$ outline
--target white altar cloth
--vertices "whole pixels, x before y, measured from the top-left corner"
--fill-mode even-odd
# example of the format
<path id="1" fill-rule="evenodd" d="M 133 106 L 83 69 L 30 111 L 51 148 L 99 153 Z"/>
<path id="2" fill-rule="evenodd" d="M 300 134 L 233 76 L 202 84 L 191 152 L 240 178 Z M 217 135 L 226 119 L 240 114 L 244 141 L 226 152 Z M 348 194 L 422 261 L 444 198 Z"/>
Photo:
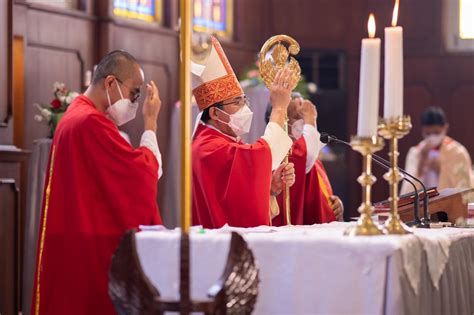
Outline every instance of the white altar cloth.
<path id="1" fill-rule="evenodd" d="M 447 228 L 434 230 L 416 230 L 414 235 L 405 236 L 349 237 L 343 236 L 343 232 L 351 223 L 334 223 L 329 224 L 293 227 L 262 227 L 251 229 L 234 229 L 243 235 L 253 252 L 260 271 L 261 280 L 255 314 L 472 314 L 474 310 L 474 229 Z M 179 230 L 154 231 L 150 230 L 137 233 L 137 249 L 143 269 L 163 297 L 177 299 L 179 284 Z M 209 289 L 222 274 L 228 253 L 231 227 L 218 230 L 201 230 L 195 227 L 191 232 L 191 291 L 193 299 L 203 299 Z"/>

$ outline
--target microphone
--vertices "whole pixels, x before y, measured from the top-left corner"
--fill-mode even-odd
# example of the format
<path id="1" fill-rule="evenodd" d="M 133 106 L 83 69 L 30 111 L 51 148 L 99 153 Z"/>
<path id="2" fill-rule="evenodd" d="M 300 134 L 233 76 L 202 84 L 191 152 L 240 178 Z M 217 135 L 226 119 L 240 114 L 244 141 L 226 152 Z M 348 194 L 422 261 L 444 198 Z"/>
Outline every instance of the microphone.
<path id="1" fill-rule="evenodd" d="M 413 186 L 415 192 L 415 196 L 414 209 L 415 220 L 407 223 L 407 225 L 419 227 L 424 228 L 430 228 L 430 220 L 428 208 L 428 196 L 426 188 L 422 181 L 407 172 L 399 167 L 398 168 L 400 172 L 408 177 L 402 178 Z M 418 190 L 413 182 L 407 178 L 409 177 L 419 183 L 422 187 L 424 194 L 424 217 L 420 220 L 419 213 L 419 194 Z M 343 144 L 351 147 L 350 143 L 339 139 L 336 137 L 323 132 L 320 137 L 320 141 L 326 144 L 337 143 Z M 390 162 L 387 160 L 375 154 L 372 154 L 372 160 L 377 164 L 382 167 L 386 169 L 390 169 Z"/>

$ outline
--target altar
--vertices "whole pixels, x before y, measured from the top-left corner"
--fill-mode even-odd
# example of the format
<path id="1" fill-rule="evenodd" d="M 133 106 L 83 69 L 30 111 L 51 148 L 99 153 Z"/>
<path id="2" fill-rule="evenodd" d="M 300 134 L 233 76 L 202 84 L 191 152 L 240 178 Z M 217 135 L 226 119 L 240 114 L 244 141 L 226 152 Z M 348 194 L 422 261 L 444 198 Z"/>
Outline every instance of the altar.
<path id="1" fill-rule="evenodd" d="M 342 234 L 352 223 L 333 222 L 329 224 L 311 226 L 239 228 L 224 227 L 216 230 L 205 230 L 195 226 L 190 231 L 191 251 L 191 290 L 193 300 L 206 298 L 206 293 L 222 273 L 228 253 L 231 231 L 237 231 L 244 237 L 254 254 L 260 274 L 259 294 L 254 314 L 472 314 L 474 310 L 474 230 L 457 228 L 431 229 L 416 229 L 413 235 L 396 236 L 348 237 Z M 136 234 L 137 250 L 144 271 L 163 298 L 178 299 L 179 283 L 179 230 L 167 230 L 160 227 L 143 227 L 143 231 Z"/>

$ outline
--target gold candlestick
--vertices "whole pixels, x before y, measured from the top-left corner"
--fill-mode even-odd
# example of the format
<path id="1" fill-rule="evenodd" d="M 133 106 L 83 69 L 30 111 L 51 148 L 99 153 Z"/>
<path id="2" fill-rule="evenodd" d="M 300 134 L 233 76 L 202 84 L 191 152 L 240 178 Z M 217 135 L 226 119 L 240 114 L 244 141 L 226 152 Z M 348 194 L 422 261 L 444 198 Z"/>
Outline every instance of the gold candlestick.
<path id="1" fill-rule="evenodd" d="M 390 186 L 390 196 L 389 198 L 391 210 L 389 218 L 385 221 L 385 228 L 389 234 L 410 234 L 414 232 L 411 229 L 401 221 L 398 212 L 398 202 L 399 198 L 398 193 L 398 184 L 403 178 L 403 177 L 398 168 L 398 158 L 399 154 L 398 147 L 398 140 L 402 138 L 407 134 L 408 134 L 412 127 L 410 116 L 401 116 L 393 118 L 382 119 L 379 125 L 379 134 L 390 142 L 389 153 L 391 167 L 389 171 L 384 175 L 384 179 L 388 181 Z"/>
<path id="2" fill-rule="evenodd" d="M 360 216 L 356 226 L 346 231 L 345 235 L 352 236 L 364 236 L 381 235 L 386 234 L 386 231 L 372 220 L 372 213 L 374 209 L 371 199 L 371 189 L 376 180 L 372 173 L 372 154 L 382 149 L 384 144 L 382 138 L 377 136 L 371 137 L 360 137 L 356 136 L 351 138 L 351 145 L 354 150 L 360 152 L 363 157 L 363 173 L 358 177 L 358 181 L 363 188 L 362 199 L 362 203 L 358 209 Z"/>

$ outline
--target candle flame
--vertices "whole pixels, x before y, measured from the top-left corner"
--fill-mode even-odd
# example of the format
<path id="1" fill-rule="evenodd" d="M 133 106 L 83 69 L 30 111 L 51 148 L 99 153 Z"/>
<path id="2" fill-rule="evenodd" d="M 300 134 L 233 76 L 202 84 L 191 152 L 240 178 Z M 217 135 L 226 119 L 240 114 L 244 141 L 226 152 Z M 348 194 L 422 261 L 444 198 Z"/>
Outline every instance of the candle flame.
<path id="1" fill-rule="evenodd" d="M 375 21 L 374 14 L 371 13 L 369 17 L 368 24 L 368 30 L 369 38 L 374 38 L 375 36 L 376 30 L 376 26 Z"/>
<path id="2" fill-rule="evenodd" d="M 397 26 L 398 15 L 399 7 L 399 0 L 396 0 L 395 3 L 393 12 L 392 21 L 392 25 L 393 27 Z"/>

